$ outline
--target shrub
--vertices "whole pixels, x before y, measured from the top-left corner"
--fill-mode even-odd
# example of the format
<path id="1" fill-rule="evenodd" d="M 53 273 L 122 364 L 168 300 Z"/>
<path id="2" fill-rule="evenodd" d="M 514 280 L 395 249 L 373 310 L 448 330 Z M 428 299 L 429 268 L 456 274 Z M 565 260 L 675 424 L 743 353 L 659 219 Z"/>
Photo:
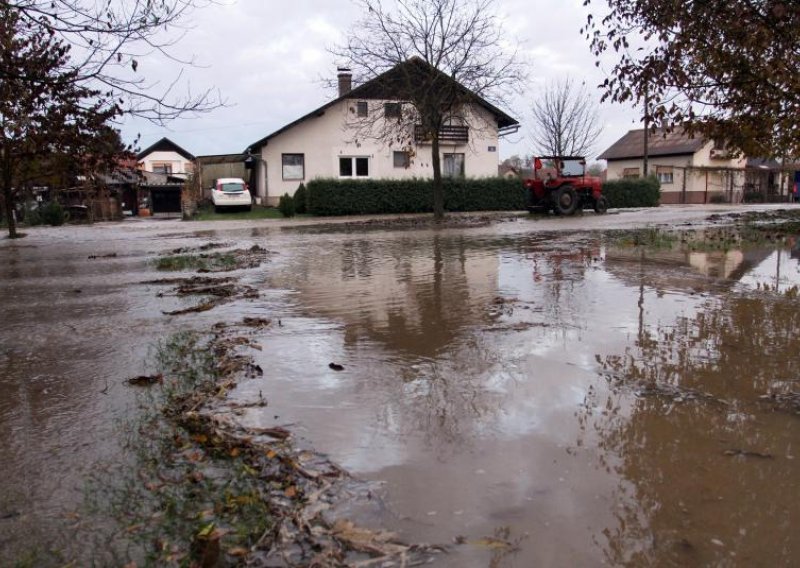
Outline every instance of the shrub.
<path id="1" fill-rule="evenodd" d="M 729 203 L 728 197 L 726 195 L 722 194 L 714 194 L 710 196 L 709 201 L 712 204 L 722 204 Z"/>
<path id="2" fill-rule="evenodd" d="M 53 226 L 58 226 L 63 225 L 66 220 L 66 213 L 60 204 L 55 201 L 51 201 L 41 208 L 40 218 L 43 223 Z"/>
<path id="3" fill-rule="evenodd" d="M 624 179 L 608 181 L 603 184 L 602 191 L 609 203 L 610 207 L 618 208 L 641 207 L 654 207 L 659 205 L 660 195 L 660 184 L 657 178 L 653 176 L 645 178 Z"/>
<path id="4" fill-rule="evenodd" d="M 317 215 L 384 214 L 430 212 L 433 208 L 433 180 L 412 178 L 403 180 L 354 180 L 320 179 L 312 180 L 306 188 L 306 195 L 308 212 Z M 520 180 L 496 177 L 472 179 L 443 179 L 445 195 L 445 210 L 454 211 L 523 210 L 526 204 L 526 192 Z"/>
<path id="5" fill-rule="evenodd" d="M 298 188 L 294 195 L 293 200 L 294 200 L 295 212 L 298 214 L 303 214 L 307 213 L 307 190 L 304 183 L 300 183 Z"/>
<path id="6" fill-rule="evenodd" d="M 764 194 L 760 191 L 756 190 L 746 190 L 743 195 L 743 202 L 748 203 L 763 203 L 765 200 Z"/>
<path id="7" fill-rule="evenodd" d="M 295 214 L 295 204 L 293 198 L 286 193 L 280 197 L 278 207 L 279 210 L 284 217 L 293 217 Z"/>

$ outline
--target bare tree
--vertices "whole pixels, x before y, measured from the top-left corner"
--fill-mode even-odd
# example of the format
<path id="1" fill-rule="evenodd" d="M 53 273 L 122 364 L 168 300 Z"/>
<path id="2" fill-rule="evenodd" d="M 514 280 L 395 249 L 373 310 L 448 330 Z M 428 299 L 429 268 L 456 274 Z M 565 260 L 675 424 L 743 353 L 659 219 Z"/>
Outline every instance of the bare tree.
<path id="1" fill-rule="evenodd" d="M 360 129 L 360 135 L 372 136 L 388 143 L 412 146 L 414 140 L 430 140 L 433 175 L 433 211 L 437 221 L 444 217 L 444 194 L 440 150 L 440 138 L 443 127 L 456 124 L 485 129 L 492 125 L 485 113 L 475 112 L 474 103 L 480 98 L 486 101 L 496 101 L 521 83 L 524 74 L 515 54 L 503 50 L 504 38 L 493 12 L 494 0 L 397 0 L 395 10 L 386 9 L 380 0 L 359 0 L 364 16 L 351 31 L 347 43 L 332 50 L 335 55 L 346 61 L 362 81 L 371 80 L 376 89 L 373 99 L 382 99 L 388 93 L 400 103 L 392 109 L 390 120 L 371 121 Z"/>
<path id="2" fill-rule="evenodd" d="M 542 94 L 532 105 L 532 136 L 534 146 L 537 152 L 543 155 L 566 156 L 587 156 L 592 152 L 601 132 L 597 107 L 584 84 L 578 85 L 570 77 L 547 85 Z"/>
<path id="3" fill-rule="evenodd" d="M 195 94 L 182 81 L 184 66 L 195 64 L 192 60 L 180 61 L 170 51 L 186 33 L 186 20 L 194 10 L 213 4 L 214 0 L 108 0 L 101 2 L 90 0 L 9 0 L 2 3 L 19 19 L 21 25 L 46 32 L 70 47 L 70 65 L 74 72 L 72 82 L 114 98 L 125 113 L 160 123 L 188 113 L 208 111 L 221 105 L 219 96 L 210 89 Z M 141 59 L 150 54 L 161 54 L 175 63 L 178 70 L 170 84 L 162 85 L 146 80 L 141 71 Z M 0 69 L 0 78 L 4 78 L 5 71 Z"/>

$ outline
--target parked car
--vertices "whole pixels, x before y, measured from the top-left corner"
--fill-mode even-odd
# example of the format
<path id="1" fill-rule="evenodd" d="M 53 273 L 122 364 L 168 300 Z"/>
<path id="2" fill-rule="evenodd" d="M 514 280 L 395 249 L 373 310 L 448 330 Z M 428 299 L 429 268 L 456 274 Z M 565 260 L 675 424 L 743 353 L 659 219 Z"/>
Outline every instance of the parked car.
<path id="1" fill-rule="evenodd" d="M 216 212 L 228 209 L 243 208 L 249 211 L 252 206 L 252 198 L 246 183 L 241 178 L 218 178 L 215 182 L 211 192 L 212 196 L 212 200 Z"/>

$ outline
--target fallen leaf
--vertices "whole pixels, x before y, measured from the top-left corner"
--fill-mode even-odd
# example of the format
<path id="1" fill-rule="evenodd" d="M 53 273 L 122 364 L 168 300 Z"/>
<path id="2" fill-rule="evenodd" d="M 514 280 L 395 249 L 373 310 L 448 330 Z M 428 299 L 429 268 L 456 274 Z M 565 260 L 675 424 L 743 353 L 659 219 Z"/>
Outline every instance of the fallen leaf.
<path id="1" fill-rule="evenodd" d="M 295 486 L 291 486 L 286 489 L 284 493 L 287 497 L 292 498 L 296 496 L 297 492 Z"/>
<path id="2" fill-rule="evenodd" d="M 215 527 L 215 523 L 211 522 L 203 527 L 197 534 L 197 538 L 208 538 L 213 532 Z"/>
<path id="3" fill-rule="evenodd" d="M 250 551 L 246 548 L 242 547 L 233 547 L 226 551 L 228 555 L 236 557 L 243 557 L 248 555 Z"/>

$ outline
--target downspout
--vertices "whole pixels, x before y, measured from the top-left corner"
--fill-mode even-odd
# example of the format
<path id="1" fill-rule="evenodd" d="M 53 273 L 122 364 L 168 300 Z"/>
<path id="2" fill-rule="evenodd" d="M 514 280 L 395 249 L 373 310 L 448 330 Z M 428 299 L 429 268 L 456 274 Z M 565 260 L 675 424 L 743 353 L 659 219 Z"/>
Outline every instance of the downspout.
<path id="1" fill-rule="evenodd" d="M 708 204 L 708 170 L 706 170 L 705 173 L 705 187 L 704 200 L 704 204 Z"/>

